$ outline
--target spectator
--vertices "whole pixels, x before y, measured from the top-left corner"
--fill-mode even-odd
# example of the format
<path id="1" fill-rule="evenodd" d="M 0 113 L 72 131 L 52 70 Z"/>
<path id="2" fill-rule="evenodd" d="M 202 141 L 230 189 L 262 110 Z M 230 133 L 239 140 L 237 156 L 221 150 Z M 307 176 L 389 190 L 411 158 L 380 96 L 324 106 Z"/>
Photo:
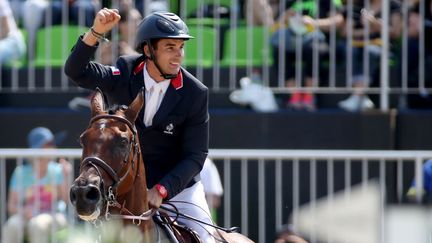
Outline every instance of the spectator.
<path id="1" fill-rule="evenodd" d="M 423 187 L 421 187 L 420 195 L 420 199 L 421 198 L 427 202 L 431 202 L 432 196 L 432 159 L 425 161 L 422 171 L 423 173 Z M 417 195 L 418 193 L 416 189 L 415 178 L 412 181 L 411 185 L 407 193 L 407 197 L 409 201 L 416 201 Z"/>
<path id="2" fill-rule="evenodd" d="M 343 30 L 352 29 L 352 36 L 347 36 L 346 31 L 342 34 L 347 38 L 352 38 L 352 46 L 347 47 L 352 49 L 352 62 L 353 66 L 352 81 L 352 85 L 354 89 L 354 93 L 348 98 L 338 103 L 339 107 L 347 111 L 354 112 L 370 110 L 374 108 L 374 104 L 365 93 L 365 89 L 369 86 L 370 82 L 376 77 L 379 71 L 381 47 L 382 43 L 381 35 L 382 23 L 381 16 L 382 0 L 371 0 L 368 9 L 363 0 L 355 0 L 353 3 L 353 9 L 352 11 L 353 21 L 346 21 L 347 24 L 353 23 Z M 400 9 L 400 4 L 394 0 L 390 0 L 390 4 L 389 35 L 391 40 L 394 41 L 400 37 L 402 23 L 402 19 Z M 366 51 L 369 61 L 363 58 Z M 345 17 L 347 17 L 349 9 L 345 10 Z M 368 67 L 368 74 L 364 71 Z M 369 66 L 365 67 L 368 62 Z"/>
<path id="3" fill-rule="evenodd" d="M 221 204 L 221 198 L 223 194 L 223 189 L 219 173 L 215 165 L 211 159 L 207 158 L 205 161 L 202 171 L 200 173 L 201 178 L 207 202 L 209 206 L 210 212 L 211 212 L 213 221 L 216 222 L 217 218 L 217 210 Z"/>
<path id="4" fill-rule="evenodd" d="M 274 17 L 273 10 L 270 4 L 269 0 L 246 0 L 243 9 L 245 18 L 247 21 L 252 20 L 251 24 L 254 25 L 261 25 L 271 27 L 274 23 Z"/>
<path id="5" fill-rule="evenodd" d="M 16 167 L 11 178 L 7 205 L 7 209 L 10 217 L 4 225 L 2 237 L 2 242 L 13 243 L 22 241 L 19 238 L 21 232 L 27 233 L 27 238 L 30 243 L 49 242 L 49 236 L 51 233 L 51 228 L 60 229 L 66 226 L 66 219 L 65 215 L 57 210 L 60 206 L 63 211 L 66 203 L 68 200 L 68 190 L 69 186 L 67 178 L 71 176 L 72 168 L 68 162 L 62 159 L 59 163 L 48 157 L 39 157 Z M 28 144 L 30 148 L 48 149 L 56 147 L 54 142 L 60 140 L 61 136 L 55 137 L 49 129 L 44 127 L 39 127 L 32 129 L 28 136 Z"/>
<path id="6" fill-rule="evenodd" d="M 169 7 L 170 3 L 168 0 L 135 0 L 135 8 L 139 11 L 141 15 L 145 15 L 145 13 L 150 13 L 158 11 L 169 11 Z M 176 1 L 171 1 L 171 4 L 178 4 L 178 2 Z"/>
<path id="7" fill-rule="evenodd" d="M 14 18 L 8 0 L 0 0 L 0 64 L 13 60 L 19 59 L 25 55 L 26 48 L 24 38 L 22 34 L 17 27 L 17 25 Z"/>
<path id="8" fill-rule="evenodd" d="M 284 55 L 285 65 L 285 77 L 286 86 L 290 88 L 296 87 L 295 70 L 295 65 L 301 65 L 303 70 L 304 80 L 305 87 L 313 87 L 314 83 L 318 83 L 320 80 L 313 80 L 313 54 L 315 50 L 322 56 L 328 52 L 327 36 L 334 25 L 337 29 L 342 26 L 343 18 L 341 11 L 341 6 L 334 0 L 321 0 L 318 7 L 311 0 L 307 0 L 300 4 L 296 2 L 290 1 L 288 8 L 279 18 L 274 27 L 283 27 L 275 32 L 271 38 L 271 43 L 274 49 L 274 68 L 279 69 L 279 63 L 280 55 Z M 315 98 L 311 92 L 302 92 L 294 91 L 291 95 L 287 103 L 288 108 L 301 109 L 312 111 L 316 109 Z M 301 48 L 303 64 L 297 64 L 296 51 L 297 48 Z M 302 36 L 301 46 L 297 46 L 296 36 Z M 331 13 L 331 7 L 333 4 L 336 9 L 336 13 Z M 284 51 L 280 49 L 281 45 L 285 47 Z"/>
<path id="9" fill-rule="evenodd" d="M 22 7 L 23 24 L 29 35 L 29 39 L 32 45 L 34 43 L 36 35 L 38 29 L 44 26 L 63 24 L 65 20 L 70 21 L 69 24 L 88 26 L 91 26 L 97 10 L 101 4 L 99 0 L 54 0 L 50 1 L 46 0 L 26 0 Z M 64 13 L 63 9 L 68 9 L 68 13 Z M 66 18 L 62 18 L 64 14 Z"/>
<path id="10" fill-rule="evenodd" d="M 5 1 L 9 2 L 10 8 L 13 13 L 14 19 L 15 17 L 16 22 L 20 22 L 20 21 L 22 18 L 22 7 L 25 0 L 7 0 Z"/>
<path id="11" fill-rule="evenodd" d="M 256 26 L 263 26 L 270 27 L 274 25 L 274 14 L 273 9 L 271 5 L 270 0 L 245 0 L 244 2 L 243 11 L 244 17 L 248 24 Z M 251 76 L 252 81 L 256 83 L 262 83 L 262 77 L 260 68 L 253 67 L 252 71 Z"/>
<path id="12" fill-rule="evenodd" d="M 422 30 L 424 34 L 424 53 L 422 57 L 425 61 L 424 69 L 425 81 L 425 87 L 430 88 L 432 85 L 432 77 L 431 72 L 427 69 L 432 63 L 432 0 L 425 0 L 420 2 L 425 5 L 424 8 L 424 16 L 421 17 L 419 9 L 420 7 L 419 2 L 414 4 L 410 11 L 409 17 L 408 36 L 409 34 L 408 45 L 408 80 L 408 87 L 420 87 L 419 82 L 419 75 L 420 39 L 420 34 Z M 420 92 L 420 95 L 416 94 L 409 94 L 407 100 L 409 108 L 432 108 L 432 96 L 425 92 Z M 422 17 L 423 17 L 423 27 L 421 24 Z"/>
<path id="13" fill-rule="evenodd" d="M 23 14 L 24 25 L 27 27 L 36 29 L 46 24 L 50 24 L 54 25 L 58 24 L 62 24 L 62 20 L 63 10 L 68 10 L 67 16 L 69 21 L 72 21 L 73 24 L 85 25 L 86 26 L 91 26 L 97 9 L 100 7 L 101 3 L 99 0 L 67 0 L 69 1 L 57 0 L 50 1 L 42 0 L 27 0 L 23 6 L 24 16 Z M 52 14 L 47 16 L 48 13 Z"/>

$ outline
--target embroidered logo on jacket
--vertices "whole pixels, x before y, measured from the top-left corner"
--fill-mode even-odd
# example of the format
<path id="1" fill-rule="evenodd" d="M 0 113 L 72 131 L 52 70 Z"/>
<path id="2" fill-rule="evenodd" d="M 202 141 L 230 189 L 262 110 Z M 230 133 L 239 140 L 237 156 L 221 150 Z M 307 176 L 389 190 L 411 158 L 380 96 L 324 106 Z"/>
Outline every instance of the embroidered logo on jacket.
<path id="1" fill-rule="evenodd" d="M 170 124 L 166 126 L 164 133 L 167 134 L 168 134 L 172 135 L 173 133 L 173 131 L 174 127 L 172 123 L 170 123 Z"/>

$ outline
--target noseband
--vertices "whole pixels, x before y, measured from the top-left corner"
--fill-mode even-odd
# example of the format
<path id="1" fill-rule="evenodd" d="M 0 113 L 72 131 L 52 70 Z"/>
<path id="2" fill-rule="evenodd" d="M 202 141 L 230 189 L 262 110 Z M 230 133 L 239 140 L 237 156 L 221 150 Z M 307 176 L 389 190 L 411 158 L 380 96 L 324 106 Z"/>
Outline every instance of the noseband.
<path id="1" fill-rule="evenodd" d="M 99 115 L 92 118 L 89 124 L 89 126 L 98 120 L 103 119 L 113 119 L 125 123 L 133 133 L 131 141 L 129 145 L 129 152 L 124 159 L 125 165 L 128 163 L 131 150 L 133 150 L 133 156 L 131 161 L 132 165 L 128 167 L 126 173 L 121 177 L 113 170 L 111 166 L 107 164 L 104 160 L 96 156 L 92 156 L 84 158 L 81 163 L 81 167 L 88 165 L 92 166 L 97 172 L 100 178 L 101 178 L 100 189 L 103 194 L 104 199 L 106 200 L 108 204 L 112 205 L 116 203 L 116 189 L 124 180 L 129 173 L 131 167 L 134 168 L 135 161 L 137 157 L 139 149 L 138 148 L 137 135 L 136 137 L 137 132 L 135 126 L 129 121 L 125 118 L 115 115 L 109 115 L 105 114 L 103 115 Z M 105 188 L 103 178 L 100 172 L 99 168 L 103 169 L 111 178 L 114 182 L 111 184 L 105 194 Z M 122 171 L 123 167 L 122 168 L 120 171 Z"/>

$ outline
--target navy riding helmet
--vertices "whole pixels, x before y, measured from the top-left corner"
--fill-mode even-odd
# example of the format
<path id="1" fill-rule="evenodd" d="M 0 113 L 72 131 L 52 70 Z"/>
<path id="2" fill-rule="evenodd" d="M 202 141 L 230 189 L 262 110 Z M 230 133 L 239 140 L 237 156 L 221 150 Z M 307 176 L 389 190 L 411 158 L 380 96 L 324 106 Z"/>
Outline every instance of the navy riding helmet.
<path id="1" fill-rule="evenodd" d="M 173 13 L 167 12 L 154 12 L 143 19 L 140 23 L 137 28 L 136 41 L 136 49 L 139 53 L 143 53 L 143 47 L 146 43 L 150 45 L 152 39 L 157 39 L 167 38 L 178 39 L 183 39 L 187 40 L 195 37 L 189 35 L 188 27 L 187 26 L 180 17 Z"/>

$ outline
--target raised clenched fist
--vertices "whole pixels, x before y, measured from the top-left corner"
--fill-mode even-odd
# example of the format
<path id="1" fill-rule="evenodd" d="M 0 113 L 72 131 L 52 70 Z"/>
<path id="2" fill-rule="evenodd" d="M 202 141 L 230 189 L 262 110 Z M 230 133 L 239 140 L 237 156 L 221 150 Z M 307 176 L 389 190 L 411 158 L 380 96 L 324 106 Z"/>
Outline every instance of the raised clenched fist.
<path id="1" fill-rule="evenodd" d="M 93 27 L 94 31 L 95 31 L 101 34 L 104 34 L 112 29 L 118 23 L 121 18 L 117 9 L 112 9 L 104 8 L 100 10 L 99 10 L 94 20 Z"/>

